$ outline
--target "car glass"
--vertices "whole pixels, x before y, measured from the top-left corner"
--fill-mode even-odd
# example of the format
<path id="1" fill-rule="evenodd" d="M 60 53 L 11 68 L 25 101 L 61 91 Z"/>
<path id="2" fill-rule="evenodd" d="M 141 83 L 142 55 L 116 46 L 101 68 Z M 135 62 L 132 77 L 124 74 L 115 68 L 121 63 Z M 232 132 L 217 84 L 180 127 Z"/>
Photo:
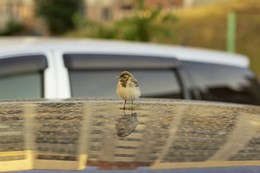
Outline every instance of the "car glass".
<path id="1" fill-rule="evenodd" d="M 93 97 L 117 97 L 116 92 L 117 77 L 121 72 L 123 70 L 70 70 L 69 72 L 71 87 L 72 97 L 86 97 L 84 96 Z M 141 92 L 141 97 L 162 98 L 182 98 L 182 92 L 178 81 L 175 72 L 172 70 L 165 69 L 157 70 L 150 69 L 144 70 L 138 70 L 134 69 L 129 71 L 136 77 L 138 81 Z"/>
<path id="2" fill-rule="evenodd" d="M 2 77 L 1 75 L 0 80 L 0 98 L 2 99 L 6 99 L 25 98 L 41 98 L 42 96 L 42 77 L 41 73 L 35 72 L 35 73 L 15 74 L 8 76 Z"/>
<path id="3" fill-rule="evenodd" d="M 189 173 L 224 172 L 229 173 L 260 172 L 259 134 L 260 106 L 255 106 L 189 101 L 176 101 L 158 99 L 146 100 L 136 103 L 134 109 L 120 110 L 122 103 L 115 100 L 99 98 L 71 98 L 73 99 L 28 100 L 14 100 L 0 101 L 0 172 L 17 171 L 17 173 L 72 173 L 81 172 L 110 173 L 114 172 L 119 173 Z M 26 171 L 32 169 L 36 171 Z"/>
<path id="4" fill-rule="evenodd" d="M 4 99 L 27 98 L 39 98 L 44 97 L 43 90 L 43 71 L 47 66 L 47 61 L 45 57 L 41 55 L 29 55 L 31 56 L 11 57 L 0 59 L 0 99 Z"/>
<path id="5" fill-rule="evenodd" d="M 189 72 L 195 85 L 195 89 L 199 90 L 202 100 L 216 101 L 249 104 L 260 104 L 260 89 L 259 84 L 254 75 L 250 70 L 245 68 L 233 66 L 223 65 L 204 63 L 184 61 L 183 63 L 186 68 Z"/>

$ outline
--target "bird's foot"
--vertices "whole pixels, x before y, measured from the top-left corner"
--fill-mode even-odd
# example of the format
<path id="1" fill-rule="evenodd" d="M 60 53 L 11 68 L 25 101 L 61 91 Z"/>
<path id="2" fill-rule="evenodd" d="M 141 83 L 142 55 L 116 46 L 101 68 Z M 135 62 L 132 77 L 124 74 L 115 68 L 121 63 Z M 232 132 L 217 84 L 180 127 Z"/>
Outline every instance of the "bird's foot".
<path id="1" fill-rule="evenodd" d="M 122 110 L 131 110 L 132 111 L 136 109 L 132 108 L 123 107 L 119 109 Z"/>

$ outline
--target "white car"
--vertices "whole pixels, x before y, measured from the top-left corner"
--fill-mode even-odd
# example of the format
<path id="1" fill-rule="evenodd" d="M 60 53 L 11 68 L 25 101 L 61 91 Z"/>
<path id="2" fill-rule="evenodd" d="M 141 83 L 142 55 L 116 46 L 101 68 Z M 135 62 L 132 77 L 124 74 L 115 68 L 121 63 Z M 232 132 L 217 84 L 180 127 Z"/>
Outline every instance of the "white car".
<path id="1" fill-rule="evenodd" d="M 247 57 L 242 55 L 210 50 L 154 44 L 134 43 L 119 41 L 90 40 L 84 39 L 32 38 L 25 38 L 0 38 L 0 99 L 29 98 L 45 98 L 49 99 L 58 98 L 83 97 L 105 97 L 116 98 L 117 96 L 115 91 L 117 78 L 121 71 L 127 70 L 134 74 L 138 80 L 142 95 L 142 97 L 184 99 L 216 101 L 260 105 L 260 90 L 259 84 L 254 75 L 249 68 L 249 61 Z"/>

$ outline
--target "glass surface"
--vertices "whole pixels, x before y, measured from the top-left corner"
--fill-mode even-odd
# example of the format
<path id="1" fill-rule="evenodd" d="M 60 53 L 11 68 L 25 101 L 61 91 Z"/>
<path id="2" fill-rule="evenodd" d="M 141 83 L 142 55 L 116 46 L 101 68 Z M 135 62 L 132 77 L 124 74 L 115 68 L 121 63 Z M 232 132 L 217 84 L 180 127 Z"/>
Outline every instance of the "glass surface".
<path id="1" fill-rule="evenodd" d="M 113 97 L 113 98 L 117 97 L 116 92 L 117 78 L 121 72 L 120 70 L 72 70 L 69 71 L 71 86 L 72 93 L 72 97 Z M 169 70 L 129 70 L 135 77 L 138 81 L 141 92 L 141 97 L 162 98 L 182 98 L 181 89 L 175 73 L 173 70 Z"/>
<path id="2" fill-rule="evenodd" d="M 241 68 L 239 67 L 222 65 L 192 62 L 184 61 L 183 63 L 193 80 L 195 87 L 199 90 L 202 100 L 217 101 L 238 103 L 251 104 L 255 104 L 260 105 L 260 87 L 258 82 L 255 77 L 251 71 L 245 68 Z"/>
<path id="3" fill-rule="evenodd" d="M 42 77 L 41 73 L 38 73 L 34 72 L 36 73 L 19 74 L 1 77 L 0 78 L 0 99 L 7 99 L 26 98 L 41 98 L 42 96 Z"/>
<path id="4" fill-rule="evenodd" d="M 47 57 L 46 59 L 45 55 L 36 54 L 34 55 L 27 55 L 13 56 L 1 57 L 0 62 L 0 99 L 12 99 L 39 98 L 44 97 L 43 92 L 43 72 L 48 66 Z"/>
<path id="5" fill-rule="evenodd" d="M 244 105 L 187 101 L 179 101 L 156 99 L 139 99 L 134 105 L 133 109 L 121 110 L 123 102 L 111 99 L 89 98 L 87 99 L 43 100 L 22 100 L 0 101 L 0 172 L 17 171 L 36 169 L 35 172 L 45 172 L 42 170 L 52 170 L 60 173 L 70 170 L 86 172 L 127 172 L 182 172 L 227 172 L 260 172 L 260 152 L 259 147 L 260 135 L 260 107 Z"/>

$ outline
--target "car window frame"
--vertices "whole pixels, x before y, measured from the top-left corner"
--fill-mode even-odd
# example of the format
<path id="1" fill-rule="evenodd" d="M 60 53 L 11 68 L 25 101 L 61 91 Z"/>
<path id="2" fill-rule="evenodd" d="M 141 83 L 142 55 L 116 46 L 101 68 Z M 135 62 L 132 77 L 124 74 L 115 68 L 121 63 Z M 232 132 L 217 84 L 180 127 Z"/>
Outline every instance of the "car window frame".
<path id="1" fill-rule="evenodd" d="M 180 94 L 183 99 L 189 99 L 190 97 L 187 91 L 185 81 L 181 78 L 184 74 L 181 69 L 182 65 L 180 61 L 177 58 L 173 57 L 158 56 L 142 55 L 135 54 L 131 55 L 127 54 L 113 54 L 111 53 L 107 54 L 101 53 L 103 54 L 97 53 L 68 53 L 64 52 L 62 55 L 64 65 L 68 72 L 68 76 L 70 89 L 70 95 L 72 98 L 72 92 L 71 81 L 69 73 L 70 70 L 120 70 L 124 71 L 125 69 L 132 70 L 145 70 L 145 69 L 149 70 L 154 69 L 158 70 L 163 69 L 167 69 L 171 71 L 176 77 L 180 90 Z M 113 61 L 118 63 L 113 65 L 104 63 L 100 64 L 103 60 L 108 60 L 110 58 L 114 58 Z M 82 67 L 84 63 L 75 62 L 75 60 L 84 61 L 84 57 L 88 61 L 88 65 L 85 61 L 86 67 L 83 69 Z M 152 60 L 152 63 L 148 64 L 146 63 Z M 159 66 L 156 62 L 160 62 Z M 137 63 L 134 61 L 140 61 Z M 76 57 L 72 58 L 76 55 Z"/>
<path id="2" fill-rule="evenodd" d="M 200 100 L 205 101 L 222 102 L 226 103 L 243 104 L 247 104 L 251 105 L 253 104 L 251 103 L 244 103 L 229 101 L 223 101 L 225 100 L 220 101 L 203 99 L 203 93 L 201 93 L 201 86 L 199 86 L 193 74 L 194 72 L 187 66 L 192 66 L 191 64 L 206 66 L 208 65 L 210 66 L 214 66 L 214 65 L 218 66 L 227 67 L 236 68 L 242 71 L 243 70 L 248 72 L 252 74 L 253 77 L 255 77 L 255 75 L 251 70 L 249 67 L 231 66 L 233 65 L 223 64 L 217 64 L 205 62 L 189 61 L 188 60 L 186 61 L 182 60 L 183 68 L 185 69 L 185 73 L 186 73 L 191 85 L 187 90 L 189 90 L 190 89 L 192 100 Z M 254 103 L 253 105 L 259 105 L 259 103 Z M 190 63 L 189 65 L 185 63 Z M 260 84 L 258 81 L 259 85 L 260 87 Z M 231 71 L 233 71 L 232 68 Z"/>

